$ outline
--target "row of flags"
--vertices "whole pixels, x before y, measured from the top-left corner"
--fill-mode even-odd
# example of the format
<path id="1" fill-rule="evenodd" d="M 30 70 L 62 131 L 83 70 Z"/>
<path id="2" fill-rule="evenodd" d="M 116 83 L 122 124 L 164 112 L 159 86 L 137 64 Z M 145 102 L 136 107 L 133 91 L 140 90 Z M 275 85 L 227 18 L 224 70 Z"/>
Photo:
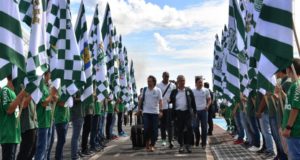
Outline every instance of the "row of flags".
<path id="1" fill-rule="evenodd" d="M 217 34 L 214 47 L 214 60 L 212 72 L 213 74 L 213 89 L 223 95 L 223 97 L 232 102 L 235 100 L 239 100 L 241 95 L 248 97 L 251 91 L 255 92 L 257 91 L 263 94 L 273 91 L 276 83 L 275 73 L 286 68 L 292 64 L 293 52 L 293 16 L 292 12 L 293 0 L 280 0 L 276 1 L 272 0 L 238 0 L 229 0 L 229 19 L 228 24 L 223 28 L 221 41 Z"/>
<path id="2" fill-rule="evenodd" d="M 46 71 L 50 70 L 51 74 L 52 86 L 57 89 L 61 88 L 62 93 L 61 100 L 65 101 L 68 106 L 72 106 L 72 97 L 77 91 L 82 91 L 81 100 L 85 103 L 92 103 L 93 96 L 97 96 L 98 101 L 103 101 L 106 97 L 115 100 L 121 99 L 125 105 L 129 106 L 132 102 L 137 105 L 137 93 L 134 75 L 133 62 L 129 65 L 127 51 L 123 46 L 121 36 L 117 36 L 117 32 L 112 20 L 109 4 L 107 4 L 104 18 L 101 28 L 99 18 L 98 5 L 96 5 L 95 12 L 89 32 L 87 26 L 85 7 L 83 1 L 81 2 L 75 27 L 71 23 L 72 15 L 70 9 L 70 1 L 64 0 L 20 0 L 20 2 L 13 0 L 8 2 L 0 1 L 0 14 L 3 20 L 0 23 L 0 46 L 1 50 L 0 59 L 0 80 L 1 80 L 12 74 L 14 79 L 23 84 L 23 89 L 30 93 L 35 103 L 39 102 L 42 96 L 40 88 L 43 75 Z M 30 28 L 29 48 L 28 53 L 24 53 L 24 42 L 21 21 Z"/>

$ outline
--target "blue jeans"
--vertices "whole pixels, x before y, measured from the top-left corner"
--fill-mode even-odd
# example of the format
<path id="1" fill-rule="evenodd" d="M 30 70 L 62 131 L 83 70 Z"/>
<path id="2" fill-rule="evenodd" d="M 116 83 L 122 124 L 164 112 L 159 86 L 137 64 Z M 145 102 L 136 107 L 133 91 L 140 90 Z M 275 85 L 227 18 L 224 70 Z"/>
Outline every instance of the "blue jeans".
<path id="1" fill-rule="evenodd" d="M 49 134 L 51 137 L 50 128 L 39 128 L 37 131 L 37 142 L 35 157 L 34 159 L 37 160 L 42 160 L 47 159 L 47 148 L 50 142 L 49 141 Z"/>
<path id="2" fill-rule="evenodd" d="M 288 153 L 289 159 L 294 160 L 298 160 L 300 156 L 300 138 L 290 137 L 285 139 L 288 141 L 286 141 L 288 146 Z"/>
<path id="3" fill-rule="evenodd" d="M 243 127 L 245 130 L 247 140 L 251 145 L 253 140 L 253 139 L 250 129 L 250 124 L 247 118 L 246 112 L 240 111 L 241 121 L 241 123 Z"/>
<path id="4" fill-rule="evenodd" d="M 255 145 L 254 146 L 259 148 L 260 146 L 260 133 L 257 121 L 257 118 L 254 116 L 249 116 L 248 114 L 247 118 L 249 122 L 249 125 L 250 133 L 252 136 L 252 140 L 251 145 Z"/>
<path id="5" fill-rule="evenodd" d="M 95 149 L 99 144 L 97 141 L 97 132 L 99 129 L 99 117 L 101 116 L 97 115 L 94 115 L 93 117 L 91 131 L 90 139 L 90 143 L 91 149 Z"/>
<path id="6" fill-rule="evenodd" d="M 200 139 L 200 136 L 201 135 L 201 143 L 202 146 L 206 146 L 207 142 L 207 132 L 208 116 L 208 112 L 205 110 L 199 110 L 201 111 L 197 111 L 197 117 L 195 126 L 194 130 L 196 135 L 196 144 L 198 144 Z M 201 134 L 200 133 L 199 127 L 199 123 L 201 126 Z"/>
<path id="7" fill-rule="evenodd" d="M 243 140 L 245 135 L 243 126 L 241 121 L 242 121 L 241 113 L 240 112 L 242 111 L 237 111 L 234 117 L 235 122 L 238 135 L 238 140 Z"/>
<path id="8" fill-rule="evenodd" d="M 144 131 L 144 137 L 145 141 L 149 141 L 147 140 L 151 139 L 151 146 L 155 146 L 156 140 L 157 142 L 158 132 L 158 114 L 156 114 L 144 113 L 143 115 L 144 129 L 145 133 Z"/>
<path id="9" fill-rule="evenodd" d="M 67 132 L 68 128 L 68 123 L 58 123 L 60 124 L 55 124 L 57 136 L 57 142 L 55 154 L 55 159 L 58 160 L 62 160 L 63 158 L 63 149 L 66 139 Z"/>
<path id="10" fill-rule="evenodd" d="M 78 155 L 78 150 L 79 152 L 78 145 L 79 138 L 83 124 L 83 118 L 79 118 L 77 119 L 72 120 L 73 130 L 71 142 L 71 157 L 72 159 L 76 159 L 79 158 Z"/>
<path id="11" fill-rule="evenodd" d="M 278 124 L 277 119 L 274 115 L 274 117 L 269 117 L 271 130 L 272 135 L 276 145 L 277 150 L 277 154 L 278 154 L 280 160 L 287 160 L 287 156 L 284 151 L 281 141 L 281 137 L 280 139 Z"/>
<path id="12" fill-rule="evenodd" d="M 17 147 L 18 144 L 1 144 L 2 150 L 2 159 L 5 160 L 15 160 L 15 156 Z"/>
<path id="13" fill-rule="evenodd" d="M 51 154 L 52 146 L 54 142 L 55 132 L 55 127 L 54 123 L 52 123 L 52 127 L 50 128 L 49 129 L 48 135 L 48 139 L 47 143 L 48 141 L 47 148 L 47 160 L 50 160 L 51 158 Z"/>
<path id="14" fill-rule="evenodd" d="M 260 125 L 261 127 L 261 131 L 263 136 L 265 140 L 266 152 L 270 152 L 274 153 L 273 148 L 273 142 L 272 137 L 270 124 L 269 119 L 269 114 L 267 113 L 262 113 L 262 117 L 259 120 Z"/>
<path id="15" fill-rule="evenodd" d="M 109 130 L 110 135 L 113 136 L 114 134 L 114 129 L 116 118 L 116 114 L 114 113 L 112 113 L 112 119 Z"/>
<path id="16" fill-rule="evenodd" d="M 104 127 L 105 115 L 101 115 L 99 118 L 99 129 L 97 139 L 99 142 L 103 140 L 104 138 L 105 140 L 104 133 Z"/>

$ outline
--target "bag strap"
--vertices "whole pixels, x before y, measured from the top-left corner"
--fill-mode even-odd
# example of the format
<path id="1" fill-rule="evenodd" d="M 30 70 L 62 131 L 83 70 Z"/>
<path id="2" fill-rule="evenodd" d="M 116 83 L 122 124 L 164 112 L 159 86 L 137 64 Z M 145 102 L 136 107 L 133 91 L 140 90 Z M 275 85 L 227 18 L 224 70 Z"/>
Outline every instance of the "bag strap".
<path id="1" fill-rule="evenodd" d="M 163 97 L 164 97 L 169 88 L 171 84 L 170 82 L 167 87 L 162 96 Z"/>
<path id="2" fill-rule="evenodd" d="M 144 87 L 143 92 L 142 99 L 141 108 L 143 111 L 143 104 L 145 99 L 145 95 L 147 88 L 148 87 Z"/>

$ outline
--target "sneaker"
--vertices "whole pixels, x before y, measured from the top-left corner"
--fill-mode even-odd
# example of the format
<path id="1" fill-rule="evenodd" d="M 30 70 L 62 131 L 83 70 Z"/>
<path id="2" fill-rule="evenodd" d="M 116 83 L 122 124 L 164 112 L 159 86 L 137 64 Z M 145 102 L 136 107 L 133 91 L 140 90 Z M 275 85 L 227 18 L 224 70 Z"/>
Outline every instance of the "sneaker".
<path id="1" fill-rule="evenodd" d="M 113 140 L 117 140 L 118 138 L 119 137 L 115 135 L 110 139 Z"/>
<path id="2" fill-rule="evenodd" d="M 162 146 L 166 146 L 166 141 L 164 140 L 162 140 Z"/>
<path id="3" fill-rule="evenodd" d="M 90 150 L 86 150 L 81 153 L 84 155 L 89 156 L 95 153 Z"/>
<path id="4" fill-rule="evenodd" d="M 187 153 L 192 153 L 192 150 L 191 152 L 190 146 L 186 146 L 186 149 Z"/>
<path id="5" fill-rule="evenodd" d="M 206 145 L 202 145 L 202 149 L 205 150 L 206 149 Z"/>
<path id="6" fill-rule="evenodd" d="M 238 140 L 234 141 L 234 143 L 235 145 L 242 144 L 245 142 L 242 140 Z"/>
<path id="7" fill-rule="evenodd" d="M 179 151 L 179 153 L 183 153 L 184 151 L 184 150 L 183 146 L 180 146 Z"/>
<path id="8" fill-rule="evenodd" d="M 170 141 L 169 147 L 171 150 L 174 146 L 175 145 L 171 142 Z"/>
<path id="9" fill-rule="evenodd" d="M 267 152 L 261 157 L 264 159 L 274 158 L 275 156 L 276 155 L 272 152 Z"/>
<path id="10" fill-rule="evenodd" d="M 154 152 L 155 150 L 154 146 L 151 146 L 150 148 L 150 152 Z"/>
<path id="11" fill-rule="evenodd" d="M 264 154 L 266 152 L 265 149 L 261 149 L 255 153 L 259 154 Z"/>
<path id="12" fill-rule="evenodd" d="M 251 147 L 247 149 L 252 152 L 256 152 L 260 150 L 260 148 L 255 146 L 251 146 Z"/>
<path id="13" fill-rule="evenodd" d="M 235 135 L 234 138 L 234 140 L 237 140 L 238 139 L 238 135 Z"/>

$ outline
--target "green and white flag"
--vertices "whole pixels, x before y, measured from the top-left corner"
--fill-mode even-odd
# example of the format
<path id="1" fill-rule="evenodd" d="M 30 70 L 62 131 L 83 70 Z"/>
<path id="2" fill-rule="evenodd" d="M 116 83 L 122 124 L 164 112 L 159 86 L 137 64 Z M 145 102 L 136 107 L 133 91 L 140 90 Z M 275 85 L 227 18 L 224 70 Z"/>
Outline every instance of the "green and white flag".
<path id="1" fill-rule="evenodd" d="M 133 101 L 132 95 L 133 97 L 132 87 L 130 74 L 129 65 L 128 59 L 128 55 L 126 47 L 125 46 L 123 52 L 125 56 L 125 69 L 126 73 L 127 85 L 127 92 L 128 90 L 127 95 L 126 101 L 127 103 L 127 108 L 132 106 L 132 99 Z"/>
<path id="2" fill-rule="evenodd" d="M 109 4 L 107 4 L 105 12 L 104 19 L 101 30 L 104 46 L 104 50 L 106 54 L 107 58 L 107 66 L 109 82 L 109 87 L 112 92 L 112 94 L 110 98 L 116 100 L 119 98 L 119 91 L 120 93 L 119 84 L 119 75 L 118 66 L 119 68 L 118 59 L 118 55 L 116 52 L 117 47 L 115 38 L 116 34 L 112 21 L 111 13 L 110 9 Z"/>
<path id="3" fill-rule="evenodd" d="M 92 69 L 92 62 L 90 50 L 89 45 L 89 40 L 87 30 L 87 26 L 85 12 L 85 7 L 83 1 L 81 1 L 81 2 L 76 23 L 75 28 L 75 33 L 80 52 L 81 56 L 83 60 L 85 73 L 86 81 L 83 92 L 81 96 L 81 101 L 84 103 L 89 104 L 93 103 L 93 91 L 94 91 L 93 87 L 93 83 L 92 74 L 93 76 Z"/>
<path id="4" fill-rule="evenodd" d="M 12 69 L 14 65 L 24 72 L 25 72 L 26 65 L 25 62 L 25 58 L 23 50 L 23 45 L 24 45 L 21 26 L 20 21 L 20 17 L 18 5 L 17 1 L 6 1 L 2 0 L 1 2 L 0 0 L 0 14 L 1 18 L 0 25 L 0 48 L 1 52 L 0 57 L 0 80 L 1 80 L 12 74 Z"/>
<path id="5" fill-rule="evenodd" d="M 25 90 L 30 93 L 33 100 L 35 104 L 39 103 L 40 99 L 42 98 L 43 94 L 40 87 L 40 83 L 42 80 L 43 75 L 48 69 L 48 58 L 46 48 L 46 42 L 47 44 L 46 37 L 47 39 L 46 32 L 47 19 L 46 14 L 46 5 L 45 1 L 41 0 L 34 0 L 28 10 L 31 11 L 31 18 L 32 16 L 30 27 L 31 25 L 31 30 L 29 46 L 29 50 L 27 58 L 26 69 L 26 75 L 24 83 L 25 85 Z"/>
<path id="6" fill-rule="evenodd" d="M 216 38 L 214 46 L 214 59 L 213 76 L 213 89 L 214 91 L 223 92 L 222 85 L 222 70 L 223 54 L 221 45 L 219 39 L 218 35 L 216 35 Z"/>
<path id="7" fill-rule="evenodd" d="M 229 7 L 229 16 L 228 29 L 227 46 L 225 50 L 224 51 L 226 56 L 227 70 L 226 74 L 225 74 L 227 82 L 225 87 L 229 90 L 228 91 L 234 96 L 229 98 L 233 99 L 233 98 L 239 101 L 240 97 L 240 85 L 239 60 L 238 56 L 240 51 L 239 48 L 242 43 L 242 40 L 238 38 L 240 33 L 237 32 L 239 32 L 236 25 L 237 25 L 236 21 L 235 12 L 237 6 L 236 4 L 236 0 L 230 0 Z"/>
<path id="8" fill-rule="evenodd" d="M 126 74 L 125 55 L 123 51 L 122 40 L 122 38 L 120 34 L 118 43 L 119 59 L 119 69 L 120 85 L 120 97 L 125 105 L 126 104 L 127 104 L 126 100 L 127 100 L 128 93 L 127 78 Z"/>
<path id="9" fill-rule="evenodd" d="M 132 86 L 133 97 L 133 101 L 134 107 L 135 109 L 138 105 L 138 101 L 137 88 L 136 83 L 134 69 L 133 62 L 131 59 L 130 72 L 130 78 Z"/>
<path id="10" fill-rule="evenodd" d="M 100 25 L 100 21 L 98 17 L 98 3 L 96 6 L 94 15 L 92 23 L 89 34 L 90 40 L 90 44 L 93 60 L 93 80 L 95 81 L 96 93 L 98 101 L 102 101 L 106 98 L 108 98 L 109 92 L 109 84 L 107 78 L 107 71 L 105 55 L 103 48 L 102 38 L 101 33 Z"/>
<path id="11" fill-rule="evenodd" d="M 269 0 L 264 0 L 260 15 L 255 30 L 252 43 L 257 49 L 261 51 L 258 67 L 258 87 L 261 93 L 265 94 L 267 90 L 268 91 L 272 91 L 275 85 L 274 75 L 276 72 L 284 69 L 291 65 L 293 58 L 293 27 L 292 0 L 284 0 L 279 1 Z"/>
<path id="12" fill-rule="evenodd" d="M 48 38 L 52 52 L 51 56 L 50 65 L 50 69 L 52 73 L 51 77 L 54 81 L 54 84 L 59 84 L 55 82 L 60 78 L 61 79 L 62 93 L 62 101 L 65 101 L 67 106 L 72 106 L 72 100 L 71 96 L 75 94 L 78 90 L 82 88 L 86 81 L 86 78 L 84 72 L 84 65 L 80 53 L 78 45 L 76 41 L 75 33 L 71 21 L 71 15 L 69 5 L 66 0 L 52 0 L 52 3 L 50 3 L 50 12 L 48 15 L 48 24 L 47 28 Z M 59 87 L 58 85 L 54 87 Z"/>

